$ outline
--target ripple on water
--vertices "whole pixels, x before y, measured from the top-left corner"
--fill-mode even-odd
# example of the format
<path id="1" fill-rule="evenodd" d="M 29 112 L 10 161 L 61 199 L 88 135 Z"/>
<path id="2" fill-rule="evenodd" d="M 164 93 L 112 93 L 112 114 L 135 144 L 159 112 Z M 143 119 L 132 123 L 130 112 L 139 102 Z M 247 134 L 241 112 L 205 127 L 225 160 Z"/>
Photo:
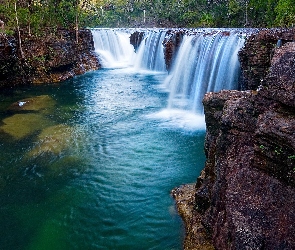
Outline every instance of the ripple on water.
<path id="1" fill-rule="evenodd" d="M 54 96 L 56 109 L 44 114 L 33 111 L 49 120 L 49 124 L 19 140 L 17 144 L 13 141 L 4 140 L 1 146 L 0 187 L 1 197 L 6 197 L 1 212 L 7 219 L 0 215 L 0 229 L 5 229 L 10 238 L 9 246 L 24 249 L 45 249 L 51 245 L 56 248 L 75 249 L 181 249 L 182 231 L 182 224 L 174 209 L 174 203 L 169 193 L 172 188 L 181 184 L 194 181 L 204 163 L 203 143 L 204 139 L 204 131 L 201 126 L 189 125 L 196 117 L 188 115 L 188 123 L 183 123 L 186 119 L 162 112 L 166 104 L 167 95 L 158 91 L 159 77 L 120 70 L 102 70 L 77 77 L 58 86 L 34 86 L 23 91 L 23 98 L 18 91 L 17 100 L 25 100 L 27 96 L 40 95 Z M 30 151 L 34 152 L 32 157 L 25 157 Z M 0 239 L 1 246 L 9 244 Z M 8 115 L 0 115 L 2 121 Z M 192 131 L 197 128 L 199 132 Z"/>

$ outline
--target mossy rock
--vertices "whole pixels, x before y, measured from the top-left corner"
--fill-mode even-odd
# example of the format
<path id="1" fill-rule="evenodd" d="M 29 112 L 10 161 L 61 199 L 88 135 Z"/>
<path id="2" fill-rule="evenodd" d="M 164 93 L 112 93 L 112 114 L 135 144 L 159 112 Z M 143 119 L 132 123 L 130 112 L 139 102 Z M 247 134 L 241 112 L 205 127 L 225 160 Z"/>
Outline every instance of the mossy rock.
<path id="1" fill-rule="evenodd" d="M 30 151 L 28 155 L 31 157 L 36 157 L 45 153 L 50 153 L 56 155 L 60 154 L 63 151 L 70 147 L 72 140 L 72 138 L 73 128 L 65 125 L 60 124 L 60 125 L 51 126 L 46 128 L 39 134 L 38 139 L 37 145 Z"/>
<path id="2" fill-rule="evenodd" d="M 35 97 L 23 99 L 12 104 L 8 109 L 8 110 L 15 111 L 43 111 L 52 110 L 54 107 L 56 103 L 56 101 L 49 96 L 47 95 L 41 95 Z"/>
<path id="3" fill-rule="evenodd" d="M 0 131 L 2 130 L 3 132 L 8 134 L 17 140 L 22 139 L 50 125 L 50 122 L 43 116 L 39 114 L 32 113 L 28 113 L 26 114 L 16 114 L 7 118 L 6 118 L 1 121 L 5 124 L 1 126 L 0 127 Z"/>

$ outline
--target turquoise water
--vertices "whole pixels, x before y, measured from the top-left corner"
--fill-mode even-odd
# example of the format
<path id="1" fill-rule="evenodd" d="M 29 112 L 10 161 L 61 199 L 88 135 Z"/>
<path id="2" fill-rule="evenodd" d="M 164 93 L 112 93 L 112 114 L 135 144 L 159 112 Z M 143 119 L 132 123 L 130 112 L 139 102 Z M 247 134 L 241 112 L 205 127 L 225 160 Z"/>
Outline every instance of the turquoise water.
<path id="1" fill-rule="evenodd" d="M 205 130 L 185 125 L 179 118 L 175 119 L 163 115 L 163 109 L 167 106 L 168 93 L 159 87 L 164 77 L 159 74 L 140 74 L 124 69 L 103 69 L 98 71 L 91 72 L 59 84 L 18 88 L 1 92 L 0 125 L 0 249 L 23 249 L 27 250 L 66 249 L 181 249 L 184 232 L 181 220 L 175 211 L 174 202 L 170 195 L 171 189 L 182 184 L 194 182 L 204 165 L 205 158 L 203 148 Z M 24 109 L 28 103 L 33 103 L 35 99 L 37 108 Z M 13 109 L 10 104 L 26 98 L 31 98 L 15 104 Z"/>

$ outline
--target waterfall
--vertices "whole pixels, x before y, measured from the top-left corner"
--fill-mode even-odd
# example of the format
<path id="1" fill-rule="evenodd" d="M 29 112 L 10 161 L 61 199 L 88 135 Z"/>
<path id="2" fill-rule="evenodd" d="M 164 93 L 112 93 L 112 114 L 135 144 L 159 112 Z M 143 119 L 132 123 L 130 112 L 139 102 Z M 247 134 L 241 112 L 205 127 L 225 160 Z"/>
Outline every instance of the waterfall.
<path id="1" fill-rule="evenodd" d="M 129 34 L 123 31 L 114 29 L 93 29 L 92 31 L 95 48 L 96 53 L 99 55 L 103 67 L 109 68 L 124 67 L 129 66 L 134 55 L 133 47 L 130 43 L 129 38 Z"/>
<path id="2" fill-rule="evenodd" d="M 137 57 L 136 55 L 135 65 L 134 65 L 136 69 L 142 69 L 165 72 L 166 68 L 163 50 L 163 42 L 166 34 L 166 30 L 158 30 L 152 29 L 154 30 L 148 30 L 145 34 L 144 40 L 142 41 L 138 50 Z"/>
<path id="3" fill-rule="evenodd" d="M 200 33 L 193 35 L 185 36 L 181 45 L 170 74 L 166 79 L 165 84 L 168 88 L 170 92 L 168 103 L 168 108 L 173 109 L 182 109 L 190 111 L 194 113 L 203 113 L 202 99 L 206 93 L 212 91 L 216 92 L 225 89 L 237 89 L 240 72 L 240 67 L 238 59 L 238 51 L 244 45 L 244 40 L 237 32 L 223 32 L 219 31 L 212 34 L 204 34 Z"/>
<path id="4" fill-rule="evenodd" d="M 164 84 L 169 93 L 168 105 L 167 106 L 168 110 L 182 110 L 196 114 L 203 115 L 203 109 L 202 100 L 206 92 L 212 91 L 216 92 L 225 89 L 238 89 L 239 85 L 240 67 L 238 57 L 238 52 L 244 44 L 244 38 L 240 31 L 236 30 L 222 31 L 213 29 L 211 30 L 191 30 L 186 32 L 183 38 L 173 63 L 172 68 L 165 80 Z M 136 71 L 143 70 L 158 71 L 167 73 L 164 56 L 163 43 L 167 30 L 161 29 L 144 29 L 139 31 L 144 32 L 144 36 L 136 53 L 132 45 L 130 45 L 130 34 L 136 30 L 130 29 L 92 29 L 94 39 L 95 49 L 100 56 L 104 67 L 128 66 L 133 68 Z"/>

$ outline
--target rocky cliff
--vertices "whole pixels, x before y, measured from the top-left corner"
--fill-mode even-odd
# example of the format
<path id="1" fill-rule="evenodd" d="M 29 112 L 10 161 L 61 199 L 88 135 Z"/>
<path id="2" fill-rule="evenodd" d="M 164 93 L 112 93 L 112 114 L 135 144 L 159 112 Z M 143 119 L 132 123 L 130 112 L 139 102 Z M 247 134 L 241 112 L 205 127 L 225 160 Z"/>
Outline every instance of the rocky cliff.
<path id="1" fill-rule="evenodd" d="M 79 35 L 78 44 L 76 41 L 76 35 L 74 31 L 62 30 L 57 30 L 53 35 L 49 31 L 46 37 L 41 37 L 23 35 L 21 45 L 23 53 L 22 56 L 17 39 L 4 35 L 6 34 L 0 33 L 0 87 L 9 87 L 22 84 L 33 84 L 57 82 L 65 80 L 75 75 L 82 74 L 89 70 L 96 69 L 100 67 L 97 57 L 94 52 L 94 46 L 91 32 L 88 30 L 80 30 Z"/>
<path id="2" fill-rule="evenodd" d="M 295 41 L 295 35 L 294 30 L 264 30 L 249 38 L 243 50 L 240 54 L 245 82 L 244 88 L 253 89 L 245 91 L 222 91 L 218 93 L 208 93 L 203 99 L 207 129 L 205 149 L 207 159 L 206 164 L 195 185 L 187 185 L 173 189 L 172 194 L 176 200 L 179 212 L 184 219 L 186 227 L 186 238 L 184 244 L 184 249 L 295 249 L 295 99 Z"/>

